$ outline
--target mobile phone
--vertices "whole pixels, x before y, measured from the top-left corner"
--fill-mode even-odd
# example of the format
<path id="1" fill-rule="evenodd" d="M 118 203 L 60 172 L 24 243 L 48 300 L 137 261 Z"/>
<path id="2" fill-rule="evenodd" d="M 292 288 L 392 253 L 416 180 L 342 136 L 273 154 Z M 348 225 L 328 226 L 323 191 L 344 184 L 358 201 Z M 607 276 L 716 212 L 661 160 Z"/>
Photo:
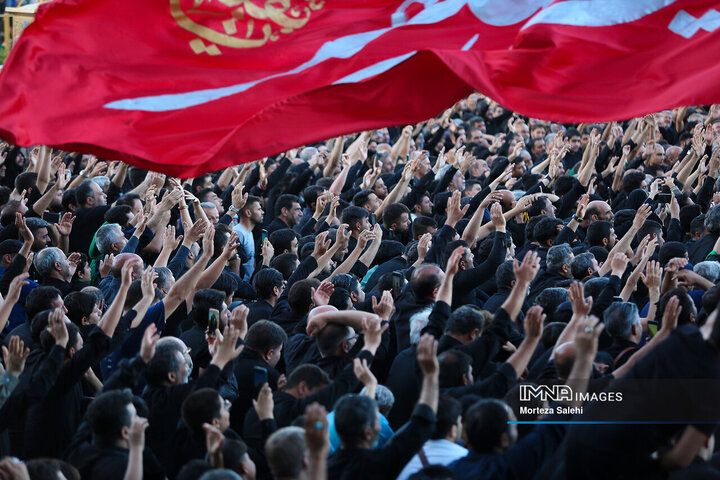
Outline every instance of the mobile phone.
<path id="1" fill-rule="evenodd" d="M 649 322 L 648 320 L 648 330 L 651 337 L 655 336 L 656 335 L 659 328 L 659 322 L 658 322 L 654 320 L 650 320 Z"/>
<path id="2" fill-rule="evenodd" d="M 657 197 L 657 202 L 662 204 L 666 204 L 671 202 L 672 195 L 669 193 L 658 193 L 656 199 Z"/>
<path id="3" fill-rule="evenodd" d="M 370 224 L 373 228 L 375 226 L 376 222 L 376 215 L 375 213 L 371 213 L 370 216 Z"/>
<path id="4" fill-rule="evenodd" d="M 268 382 L 268 372 L 266 368 L 255 366 L 253 369 L 253 383 L 256 390 L 259 390 L 264 384 Z"/>
<path id="5" fill-rule="evenodd" d="M 402 273 L 396 271 L 392 273 L 392 295 L 394 299 L 397 299 L 401 292 L 404 285 L 404 279 Z"/>
<path id="6" fill-rule="evenodd" d="M 219 326 L 219 311 L 211 307 L 208 311 L 208 335 L 211 337 L 215 337 L 215 333 Z"/>
<path id="7" fill-rule="evenodd" d="M 58 224 L 60 220 L 60 213 L 47 212 L 43 214 L 42 219 L 49 223 L 56 224 Z"/>
<path id="8" fill-rule="evenodd" d="M 261 232 L 261 244 L 264 243 L 265 240 L 268 236 L 268 232 L 266 229 L 262 229 Z"/>

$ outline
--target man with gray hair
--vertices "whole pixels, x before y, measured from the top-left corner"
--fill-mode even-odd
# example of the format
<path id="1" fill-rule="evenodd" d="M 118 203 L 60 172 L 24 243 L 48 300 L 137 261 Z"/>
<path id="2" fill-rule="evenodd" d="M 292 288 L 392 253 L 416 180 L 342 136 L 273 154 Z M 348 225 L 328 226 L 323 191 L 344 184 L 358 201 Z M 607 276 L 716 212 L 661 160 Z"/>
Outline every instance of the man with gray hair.
<path id="1" fill-rule="evenodd" d="M 530 288 L 527 300 L 527 304 L 532 304 L 539 293 L 547 288 L 554 287 L 564 287 L 570 284 L 572 277 L 571 268 L 571 264 L 574 258 L 572 250 L 568 244 L 561 244 L 549 247 L 546 257 L 546 269 L 538 275 Z"/>
<path id="2" fill-rule="evenodd" d="M 714 261 L 704 261 L 694 265 L 693 270 L 696 273 L 714 284 L 720 279 L 720 262 Z"/>
<path id="3" fill-rule="evenodd" d="M 96 233 L 95 240 L 95 244 L 99 252 L 103 255 L 111 254 L 116 255 L 120 253 L 127 243 L 127 239 L 125 237 L 119 224 L 115 223 L 102 225 Z"/>
<path id="4" fill-rule="evenodd" d="M 637 307 L 634 303 L 624 302 L 614 302 L 608 307 L 603 314 L 603 318 L 608 335 L 613 339 L 613 343 L 604 350 L 613 360 L 615 369 L 621 366 L 640 348 L 639 343 L 642 337 L 642 328 Z"/>
<path id="5" fill-rule="evenodd" d="M 209 222 L 214 225 L 218 223 L 219 219 L 219 212 L 216 204 L 212 202 L 202 202 L 200 205 L 206 215 Z"/>
<path id="6" fill-rule="evenodd" d="M 72 254 L 69 260 L 61 249 L 54 247 L 43 249 L 35 255 L 33 264 L 38 274 L 42 279 L 40 286 L 52 286 L 58 289 L 63 297 L 74 289 L 70 282 L 77 266 L 79 259 L 79 254 Z"/>

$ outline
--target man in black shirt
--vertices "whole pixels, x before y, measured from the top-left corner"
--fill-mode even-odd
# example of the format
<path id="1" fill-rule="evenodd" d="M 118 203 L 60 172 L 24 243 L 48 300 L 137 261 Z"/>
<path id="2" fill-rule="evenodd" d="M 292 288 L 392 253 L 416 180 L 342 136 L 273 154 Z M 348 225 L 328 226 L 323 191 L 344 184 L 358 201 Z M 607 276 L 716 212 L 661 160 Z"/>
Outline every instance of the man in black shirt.
<path id="1" fill-rule="evenodd" d="M 365 476 L 375 479 L 395 479 L 407 463 L 430 437 L 434 430 L 438 401 L 438 379 L 439 369 L 436 355 L 437 349 L 437 341 L 427 334 L 421 339 L 417 349 L 417 359 L 423 374 L 423 382 L 419 401 L 407 426 L 393 436 L 383 448 L 372 450 L 380 431 L 377 405 L 374 399 L 357 395 L 348 395 L 339 401 L 335 409 L 335 427 L 342 443 L 341 448 L 332 455 L 328 462 L 328 477 L 335 479 L 353 479 Z"/>

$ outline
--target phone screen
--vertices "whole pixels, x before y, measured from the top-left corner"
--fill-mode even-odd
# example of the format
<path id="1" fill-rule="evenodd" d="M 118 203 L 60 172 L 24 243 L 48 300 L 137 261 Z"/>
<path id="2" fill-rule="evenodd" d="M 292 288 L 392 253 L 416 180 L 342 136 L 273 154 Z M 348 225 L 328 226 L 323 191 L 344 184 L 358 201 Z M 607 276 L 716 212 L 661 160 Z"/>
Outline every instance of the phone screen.
<path id="1" fill-rule="evenodd" d="M 268 378 L 267 369 L 260 367 L 253 367 L 253 383 L 256 389 L 260 389 L 264 384 L 268 382 Z"/>
<path id="2" fill-rule="evenodd" d="M 215 333 L 219 326 L 219 310 L 210 308 L 208 311 L 208 335 L 211 337 L 215 337 Z"/>
<path id="3" fill-rule="evenodd" d="M 375 226 L 376 222 L 376 215 L 375 213 L 371 213 L 370 216 L 370 224 L 373 228 Z"/>
<path id="4" fill-rule="evenodd" d="M 47 212 L 43 214 L 42 219 L 49 223 L 55 223 L 55 224 L 59 223 L 60 219 L 60 214 L 58 213 Z"/>
<path id="5" fill-rule="evenodd" d="M 268 232 L 266 229 L 262 229 L 261 232 L 261 244 L 264 243 L 265 240 L 268 236 Z"/>

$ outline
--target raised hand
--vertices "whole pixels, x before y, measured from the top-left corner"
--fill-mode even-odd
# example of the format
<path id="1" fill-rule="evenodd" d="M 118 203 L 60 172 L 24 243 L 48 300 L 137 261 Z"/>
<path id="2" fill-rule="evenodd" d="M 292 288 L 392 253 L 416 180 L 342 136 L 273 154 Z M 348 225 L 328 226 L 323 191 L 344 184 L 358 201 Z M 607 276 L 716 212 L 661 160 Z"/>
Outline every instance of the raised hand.
<path id="1" fill-rule="evenodd" d="M 577 357 L 584 357 L 590 359 L 594 359 L 597 353 L 598 345 L 598 341 L 600 334 L 604 328 L 604 323 L 600 322 L 598 318 L 594 316 L 589 316 L 579 322 L 575 336 L 574 341 Z"/>
<path id="2" fill-rule="evenodd" d="M 439 364 L 437 358 L 437 350 L 438 342 L 431 334 L 426 334 L 421 337 L 417 347 L 417 361 L 424 376 L 426 377 L 438 375 L 439 371 Z"/>
<path id="3" fill-rule="evenodd" d="M 529 309 L 524 321 L 524 329 L 527 338 L 538 339 L 542 336 L 543 327 L 543 323 L 546 317 L 541 306 L 535 305 Z"/>
<path id="4" fill-rule="evenodd" d="M 384 320 L 389 321 L 395 310 L 394 303 L 391 291 L 388 290 L 383 292 L 379 303 L 376 297 L 372 297 L 372 304 L 373 312 L 377 315 Z"/>
<path id="5" fill-rule="evenodd" d="M 334 291 L 334 286 L 329 280 L 325 280 L 318 286 L 317 290 L 311 287 L 311 296 L 314 302 L 315 306 L 319 306 L 328 305 L 330 297 Z"/>
<path id="6" fill-rule="evenodd" d="M 315 239 L 314 249 L 312 255 L 316 260 L 323 256 L 329 249 L 331 244 L 331 240 L 327 238 L 329 232 L 325 231 L 317 235 Z"/>
<path id="7" fill-rule="evenodd" d="M 459 270 L 459 264 L 466 252 L 466 247 L 460 246 L 455 249 L 451 254 L 448 260 L 446 267 L 446 276 L 454 276 Z"/>
<path id="8" fill-rule="evenodd" d="M 238 331 L 240 339 L 244 339 L 248 329 L 247 319 L 249 312 L 249 308 L 244 305 L 239 305 L 232 310 L 229 322 L 230 325 Z"/>
<path id="9" fill-rule="evenodd" d="M 353 370 L 354 374 L 359 381 L 367 388 L 375 387 L 377 384 L 377 380 L 371 371 L 367 364 L 367 360 L 358 358 L 353 359 Z"/>
<path id="10" fill-rule="evenodd" d="M 9 343 L 9 347 L 2 346 L 2 351 L 4 362 L 8 372 L 16 378 L 20 376 L 24 369 L 26 360 L 30 352 L 30 350 L 24 346 L 24 342 L 17 336 L 13 336 Z"/>
<path id="11" fill-rule="evenodd" d="M 240 332 L 231 326 L 227 326 L 225 330 L 224 335 L 220 335 L 220 331 L 216 331 L 216 341 L 215 352 L 211 363 L 216 365 L 222 370 L 229 362 L 233 360 L 242 352 L 244 345 L 236 347 Z"/>
<path id="12" fill-rule="evenodd" d="M 224 258 L 228 260 L 232 259 L 235 254 L 237 249 L 241 244 L 238 240 L 238 234 L 233 230 L 228 238 L 227 242 L 223 248 L 222 254 Z"/>
<path id="13" fill-rule="evenodd" d="M 190 244 L 197 242 L 203 235 L 208 226 L 208 222 L 203 219 L 198 219 L 192 226 L 184 225 L 185 237 L 186 242 Z"/>
<path id="14" fill-rule="evenodd" d="M 432 234 L 428 233 L 423 234 L 418 242 L 417 249 L 418 253 L 418 257 L 424 259 L 427 253 L 430 248 L 432 240 Z M 376 227 L 378 226 L 376 223 Z"/>
<path id="15" fill-rule="evenodd" d="M 214 254 L 214 239 L 215 229 L 213 225 L 209 224 L 206 228 L 203 237 L 202 243 L 203 255 L 207 255 L 208 258 L 212 258 Z"/>
<path id="16" fill-rule="evenodd" d="M 649 204 L 645 203 L 638 209 L 637 214 L 633 220 L 632 228 L 636 230 L 640 229 L 652 212 L 652 210 Z"/>
<path id="17" fill-rule="evenodd" d="M 506 225 L 506 221 L 504 216 L 502 210 L 501 204 L 496 202 L 492 205 L 490 210 L 491 218 L 491 222 L 497 232 L 505 232 Z"/>
<path id="18" fill-rule="evenodd" d="M 661 284 L 661 280 L 662 268 L 658 261 L 649 261 L 646 267 L 646 273 L 641 275 L 641 279 L 648 289 L 648 290 L 659 289 Z"/>
<path id="19" fill-rule="evenodd" d="M 591 312 L 593 300 L 591 296 L 586 300 L 584 296 L 584 290 L 582 282 L 573 282 L 568 289 L 568 295 L 571 302 L 573 314 L 581 318 L 586 317 Z"/>
<path id="20" fill-rule="evenodd" d="M 58 232 L 63 236 L 67 236 L 71 235 L 72 227 L 76 217 L 72 217 L 72 213 L 68 212 L 62 215 L 61 222 L 57 225 Z"/>
<path id="21" fill-rule="evenodd" d="M 69 336 L 64 319 L 64 311 L 60 308 L 53 310 L 48 319 L 48 329 L 50 333 L 55 340 L 56 345 L 66 348 L 69 340 Z"/>
<path id="22" fill-rule="evenodd" d="M 540 259 L 535 251 L 528 251 L 525 255 L 521 264 L 515 259 L 514 262 L 513 269 L 515 276 L 517 282 L 521 282 L 527 285 L 533 281 L 539 270 L 540 266 Z"/>
<path id="23" fill-rule="evenodd" d="M 260 420 L 264 420 L 273 419 L 274 405 L 274 400 L 272 395 L 272 391 L 267 383 L 264 383 L 259 392 L 257 399 L 253 399 L 253 406 Z"/>
<path id="24" fill-rule="evenodd" d="M 329 433 L 327 421 L 327 413 L 324 407 L 316 402 L 308 406 L 305 411 L 305 419 L 304 426 L 306 447 L 310 453 L 311 457 L 320 459 L 324 462 L 327 457 L 330 448 L 329 437 Z"/>
<path id="25" fill-rule="evenodd" d="M 18 212 L 16 215 L 15 224 L 25 244 L 32 244 L 34 241 L 34 237 L 32 233 L 28 227 L 25 219 L 22 214 Z"/>
<path id="26" fill-rule="evenodd" d="M 682 306 L 680 306 L 679 300 L 677 296 L 673 296 L 667 303 L 665 307 L 664 313 L 662 318 L 662 322 L 661 329 L 663 330 L 670 331 L 677 327 L 679 316 L 682 311 Z"/>
<path id="27" fill-rule="evenodd" d="M 104 258 L 100 260 L 99 267 L 99 273 L 102 278 L 106 277 L 110 272 L 112 268 L 114 261 L 114 254 L 107 254 Z"/>
<path id="28" fill-rule="evenodd" d="M 146 364 L 150 362 L 155 355 L 156 345 L 160 335 L 157 332 L 157 326 L 152 322 L 145 330 L 142 338 L 140 352 L 140 356 Z"/>

